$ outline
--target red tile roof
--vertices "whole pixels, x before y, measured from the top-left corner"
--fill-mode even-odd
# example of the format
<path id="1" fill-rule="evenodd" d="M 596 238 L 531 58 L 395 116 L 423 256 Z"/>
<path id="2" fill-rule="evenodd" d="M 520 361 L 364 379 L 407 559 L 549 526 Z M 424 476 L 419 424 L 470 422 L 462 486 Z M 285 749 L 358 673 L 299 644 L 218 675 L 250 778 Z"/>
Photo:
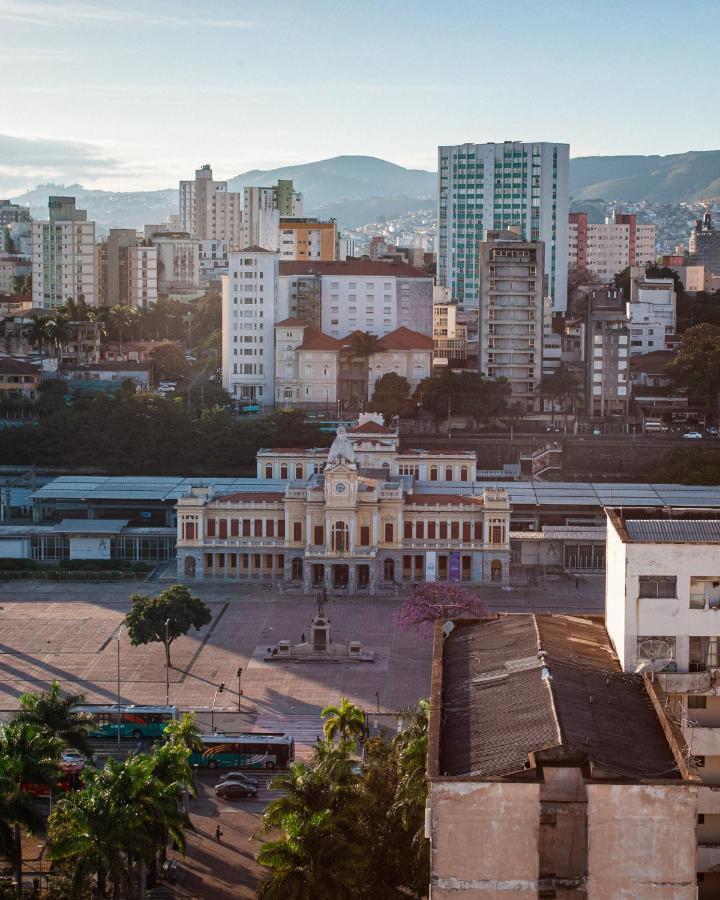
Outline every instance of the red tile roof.
<path id="1" fill-rule="evenodd" d="M 275 327 L 297 327 L 306 326 L 307 328 L 307 323 L 303 320 L 296 318 L 291 317 L 278 322 L 277 322 Z"/>
<path id="2" fill-rule="evenodd" d="M 330 336 L 311 326 L 307 326 L 304 331 L 303 336 L 303 342 L 298 349 L 303 350 L 339 350 L 342 346 L 342 342 Z"/>
<path id="3" fill-rule="evenodd" d="M 401 326 L 379 339 L 378 344 L 384 350 L 433 350 L 434 345 L 432 337 L 409 329 L 407 327 Z"/>
<path id="4" fill-rule="evenodd" d="M 430 279 L 428 274 L 422 270 L 405 263 L 390 261 L 386 262 L 357 259 L 353 260 L 329 262 L 309 261 L 280 261 L 280 275 L 286 276 L 293 275 L 364 276 L 417 278 Z"/>
<path id="5" fill-rule="evenodd" d="M 285 494 L 282 492 L 238 492 L 228 495 L 224 495 L 213 498 L 213 502 L 251 503 L 255 504 L 259 502 L 272 502 L 283 501 Z"/>
<path id="6" fill-rule="evenodd" d="M 406 499 L 406 504 L 419 506 L 436 505 L 454 505 L 479 506 L 483 505 L 483 498 L 478 496 L 469 496 L 446 494 L 411 494 Z"/>
<path id="7" fill-rule="evenodd" d="M 24 361 L 11 357 L 0 357 L 0 374 L 7 375 L 35 375 L 40 377 L 41 373 L 38 367 Z"/>

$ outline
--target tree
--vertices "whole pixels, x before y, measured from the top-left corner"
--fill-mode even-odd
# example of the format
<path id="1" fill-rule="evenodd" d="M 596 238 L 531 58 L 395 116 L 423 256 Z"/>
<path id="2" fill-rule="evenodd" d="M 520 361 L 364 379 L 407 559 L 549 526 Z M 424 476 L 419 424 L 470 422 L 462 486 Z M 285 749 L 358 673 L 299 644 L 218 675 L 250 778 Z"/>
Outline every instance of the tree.
<path id="1" fill-rule="evenodd" d="M 406 629 L 418 625 L 422 627 L 437 620 L 449 617 L 481 617 L 487 615 L 487 609 L 481 598 L 459 584 L 446 582 L 423 582 L 416 585 L 412 593 L 405 601 L 395 620 L 399 628 Z"/>
<path id="2" fill-rule="evenodd" d="M 56 358 L 60 363 L 62 347 L 68 342 L 71 333 L 68 322 L 67 316 L 62 309 L 57 309 L 51 317 L 47 320 L 46 325 L 48 342 L 53 349 Z"/>
<path id="3" fill-rule="evenodd" d="M 334 741 L 337 737 L 340 743 L 347 741 L 353 743 L 357 741 L 362 742 L 367 732 L 366 720 L 364 711 L 346 698 L 342 698 L 339 704 L 326 706 L 321 712 L 321 716 L 324 720 L 323 729 L 327 741 Z"/>
<path id="4" fill-rule="evenodd" d="M 164 381 L 181 381 L 188 377 L 190 370 L 189 364 L 180 348 L 175 343 L 165 343 L 155 348 L 151 353 L 153 365 L 155 382 Z"/>
<path id="5" fill-rule="evenodd" d="M 627 267 L 614 275 L 614 286 L 619 291 L 626 302 L 630 302 L 631 282 L 631 271 L 630 267 Z"/>
<path id="6" fill-rule="evenodd" d="M 407 412 L 410 385 L 407 379 L 391 371 L 382 376 L 376 381 L 371 402 L 372 408 L 382 413 L 387 425 L 394 416 L 399 416 Z"/>
<path id="7" fill-rule="evenodd" d="M 720 485 L 720 448 L 716 448 L 693 446 L 684 446 L 669 451 L 658 464 L 653 467 L 648 476 L 649 480 L 654 483 L 700 485 Z"/>
<path id="8" fill-rule="evenodd" d="M 170 666 L 170 645 L 178 638 L 187 634 L 191 628 L 198 630 L 210 622 L 212 616 L 210 608 L 198 596 L 193 596 L 186 586 L 176 584 L 164 590 L 157 596 L 134 594 L 130 597 L 132 606 L 125 618 L 125 625 L 132 645 L 136 646 L 154 642 L 162 642 L 165 648 L 166 666 Z"/>
<path id="9" fill-rule="evenodd" d="M 555 407 L 556 403 L 560 404 L 562 410 L 566 413 L 574 408 L 579 388 L 578 382 L 574 374 L 562 363 L 559 368 L 549 375 L 543 377 L 539 386 L 539 392 L 542 397 L 546 397 L 552 401 L 552 417 L 554 422 Z"/>
<path id="10" fill-rule="evenodd" d="M 41 315 L 39 315 L 34 318 L 28 333 L 28 338 L 32 346 L 39 351 L 41 363 L 42 363 L 44 349 L 50 342 L 50 335 L 48 325 L 49 317 Z"/>
<path id="11" fill-rule="evenodd" d="M 677 354 L 667 367 L 667 371 L 676 382 L 687 387 L 692 401 L 704 403 L 712 417 L 716 417 L 720 387 L 720 327 L 707 324 L 702 324 L 690 328 L 684 332 Z"/>
<path id="12" fill-rule="evenodd" d="M 379 351 L 379 340 L 377 336 L 368 332 L 356 331 L 350 337 L 350 348 L 352 353 L 359 356 L 368 357 Z"/>
<path id="13" fill-rule="evenodd" d="M 196 784 L 194 771 L 190 765 L 189 760 L 192 753 L 201 753 L 203 749 L 200 730 L 197 725 L 195 713 L 186 712 L 177 720 L 169 722 L 162 731 L 166 743 L 161 746 L 172 748 L 180 752 L 184 759 L 184 776 L 183 805 L 186 815 L 188 811 L 187 799 L 190 794 L 195 795 L 196 791 Z M 180 775 L 181 770 L 177 769 L 175 774 Z M 183 781 L 183 777 L 175 777 L 179 781 Z"/>
<path id="14" fill-rule="evenodd" d="M 596 276 L 588 269 L 584 267 L 570 267 L 568 272 L 567 293 L 568 310 L 575 315 L 584 313 L 586 304 L 583 300 L 584 294 L 582 288 L 597 284 L 598 280 Z"/>
<path id="15" fill-rule="evenodd" d="M 452 413 L 469 415 L 473 420 L 475 427 L 481 422 L 488 422 L 503 414 L 512 391 L 509 382 L 505 378 L 490 379 L 474 372 L 455 373 L 446 372 L 438 377 L 426 379 L 419 385 L 418 392 L 422 406 L 437 419 L 449 419 Z"/>
<path id="16" fill-rule="evenodd" d="M 20 697 L 20 710 L 13 721 L 27 723 L 45 732 L 52 737 L 58 738 L 66 747 L 77 749 L 88 755 L 93 751 L 87 739 L 87 733 L 93 718 L 87 714 L 76 712 L 74 708 L 85 703 L 85 697 L 82 693 L 70 694 L 63 693 L 58 682 L 53 681 L 49 690 L 38 692 L 29 692 Z"/>

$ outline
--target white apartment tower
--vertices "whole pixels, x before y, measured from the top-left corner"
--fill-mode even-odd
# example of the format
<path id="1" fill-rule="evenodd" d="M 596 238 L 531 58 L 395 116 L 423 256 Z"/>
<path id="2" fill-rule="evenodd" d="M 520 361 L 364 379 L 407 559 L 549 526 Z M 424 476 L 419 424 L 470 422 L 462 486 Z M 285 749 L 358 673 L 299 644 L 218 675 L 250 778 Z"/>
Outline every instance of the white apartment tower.
<path id="1" fill-rule="evenodd" d="M 181 181 L 179 187 L 180 230 L 188 232 L 201 240 L 226 240 L 234 244 L 240 243 L 242 236 L 242 216 L 243 194 L 227 190 L 227 181 L 214 181 L 210 164 L 205 164 L 195 172 L 195 181 Z"/>
<path id="2" fill-rule="evenodd" d="M 569 144 L 556 143 L 526 143 L 509 141 L 504 143 L 467 144 L 438 147 L 438 284 L 450 289 L 452 299 L 457 301 L 461 309 L 477 309 L 479 300 L 478 246 L 487 231 L 519 227 L 523 241 L 544 241 L 545 253 L 544 268 L 548 284 L 547 293 L 552 297 L 555 311 L 565 310 L 567 301 Z"/>
<path id="3" fill-rule="evenodd" d="M 95 236 L 95 222 L 87 221 L 87 211 L 76 209 L 74 197 L 64 197 L 50 196 L 49 201 L 49 221 L 37 220 L 32 222 L 32 280 L 33 306 L 46 309 L 63 304 L 69 299 L 79 300 L 82 296 L 88 305 L 96 305 Z"/>
<path id="4" fill-rule="evenodd" d="M 260 247 L 250 247 L 228 255 L 228 275 L 222 277 L 222 383 L 226 391 L 237 400 L 261 406 L 272 406 L 274 401 L 274 378 L 275 366 L 274 327 L 279 318 L 278 311 L 279 256 Z"/>
<path id="5" fill-rule="evenodd" d="M 279 251 L 279 239 L 280 217 L 303 217 L 303 194 L 294 190 L 292 180 L 280 180 L 276 185 L 269 187 L 245 187 L 244 192 L 243 215 L 243 239 L 246 246 L 259 246 L 272 251 Z"/>

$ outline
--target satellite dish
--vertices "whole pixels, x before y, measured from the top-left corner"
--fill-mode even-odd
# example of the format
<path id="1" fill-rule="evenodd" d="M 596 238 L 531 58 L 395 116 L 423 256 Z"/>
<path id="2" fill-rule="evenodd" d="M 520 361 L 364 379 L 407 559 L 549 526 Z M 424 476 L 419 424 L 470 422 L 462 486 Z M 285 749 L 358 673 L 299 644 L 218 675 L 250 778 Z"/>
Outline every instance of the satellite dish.
<path id="1" fill-rule="evenodd" d="M 649 639 L 639 643 L 637 650 L 637 663 L 636 672 L 639 673 L 649 672 L 653 673 L 665 670 L 674 657 L 674 650 L 671 644 L 667 641 L 655 639 Z"/>
<path id="2" fill-rule="evenodd" d="M 442 628 L 445 638 L 449 637 L 455 628 L 454 621 L 448 620 L 443 624 Z"/>

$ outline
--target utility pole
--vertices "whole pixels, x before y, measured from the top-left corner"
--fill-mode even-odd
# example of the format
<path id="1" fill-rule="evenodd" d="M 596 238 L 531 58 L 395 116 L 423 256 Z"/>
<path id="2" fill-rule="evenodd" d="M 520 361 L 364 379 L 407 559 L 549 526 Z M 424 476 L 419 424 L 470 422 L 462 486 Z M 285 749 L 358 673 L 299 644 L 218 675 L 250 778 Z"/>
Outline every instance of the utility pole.
<path id="1" fill-rule="evenodd" d="M 243 693 L 242 690 L 242 681 L 241 683 L 242 675 L 242 666 L 238 666 L 236 674 L 238 682 L 238 712 L 240 712 L 240 707 L 242 703 L 242 697 Z"/>

